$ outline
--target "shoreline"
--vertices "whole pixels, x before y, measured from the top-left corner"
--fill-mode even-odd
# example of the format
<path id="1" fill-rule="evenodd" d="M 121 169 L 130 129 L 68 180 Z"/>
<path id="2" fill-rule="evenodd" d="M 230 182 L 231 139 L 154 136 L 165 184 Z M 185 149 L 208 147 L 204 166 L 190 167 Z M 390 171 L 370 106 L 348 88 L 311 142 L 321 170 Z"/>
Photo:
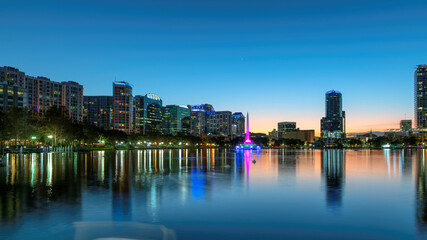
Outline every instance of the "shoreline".
<path id="1" fill-rule="evenodd" d="M 68 150 L 58 150 L 54 151 L 52 150 L 46 151 L 41 149 L 34 151 L 34 149 L 21 151 L 17 150 L 11 150 L 5 149 L 4 154 L 10 153 L 11 154 L 16 154 L 23 153 L 21 154 L 38 153 L 52 153 L 59 152 L 57 153 L 76 152 L 104 151 L 119 151 L 126 150 L 124 151 L 141 150 L 169 149 L 171 150 L 178 149 L 225 149 L 234 150 L 234 147 L 173 147 L 155 147 L 149 146 L 151 147 L 106 147 L 84 148 L 71 148 Z M 385 148 L 365 147 L 361 148 L 353 147 L 262 147 L 261 151 L 262 150 L 273 149 L 281 149 L 306 150 L 310 149 L 314 150 L 331 149 L 354 150 L 354 151 L 363 150 L 422 150 L 426 148 L 418 147 L 395 147 Z"/>

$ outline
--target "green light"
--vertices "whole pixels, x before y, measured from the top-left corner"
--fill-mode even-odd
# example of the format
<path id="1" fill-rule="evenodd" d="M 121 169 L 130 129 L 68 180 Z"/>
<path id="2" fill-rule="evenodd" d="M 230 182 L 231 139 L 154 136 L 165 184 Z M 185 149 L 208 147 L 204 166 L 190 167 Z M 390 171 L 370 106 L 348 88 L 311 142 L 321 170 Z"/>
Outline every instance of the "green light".
<path id="1" fill-rule="evenodd" d="M 36 140 L 36 137 L 34 136 L 31 137 L 32 140 Z"/>

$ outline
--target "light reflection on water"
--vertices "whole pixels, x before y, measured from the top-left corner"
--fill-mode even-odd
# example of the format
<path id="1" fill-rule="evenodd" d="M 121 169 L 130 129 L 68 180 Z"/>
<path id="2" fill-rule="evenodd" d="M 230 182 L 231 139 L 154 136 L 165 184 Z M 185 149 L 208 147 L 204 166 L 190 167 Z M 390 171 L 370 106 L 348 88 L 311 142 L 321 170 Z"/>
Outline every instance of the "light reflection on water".
<path id="1" fill-rule="evenodd" d="M 172 239 L 225 239 L 281 239 L 285 238 L 412 239 L 427 237 L 427 180 L 425 158 L 425 151 L 363 150 L 271 150 L 236 152 L 232 150 L 204 149 L 189 150 L 160 149 L 156 150 L 124 151 L 97 151 L 86 153 L 54 153 L 15 155 L 8 155 L 6 167 L 0 168 L 0 215 L 1 219 L 0 238 L 31 239 L 60 238 L 64 239 L 105 237 L 96 234 L 134 234 L 125 237 L 145 236 L 156 237 L 166 234 Z"/>

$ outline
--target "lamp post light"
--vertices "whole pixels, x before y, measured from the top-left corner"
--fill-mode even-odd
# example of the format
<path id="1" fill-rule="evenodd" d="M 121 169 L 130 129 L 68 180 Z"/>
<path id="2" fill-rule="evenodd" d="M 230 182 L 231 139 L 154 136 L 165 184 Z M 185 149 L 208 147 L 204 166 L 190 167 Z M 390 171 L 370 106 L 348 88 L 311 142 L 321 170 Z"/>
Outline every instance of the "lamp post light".
<path id="1" fill-rule="evenodd" d="M 52 138 L 53 140 L 53 136 L 52 135 L 48 135 L 47 137 L 49 140 L 50 145 L 52 146 L 53 145 Z"/>
<path id="2" fill-rule="evenodd" d="M 34 141 L 37 139 L 36 136 L 31 136 L 31 145 L 30 149 L 32 152 L 33 149 Z"/>

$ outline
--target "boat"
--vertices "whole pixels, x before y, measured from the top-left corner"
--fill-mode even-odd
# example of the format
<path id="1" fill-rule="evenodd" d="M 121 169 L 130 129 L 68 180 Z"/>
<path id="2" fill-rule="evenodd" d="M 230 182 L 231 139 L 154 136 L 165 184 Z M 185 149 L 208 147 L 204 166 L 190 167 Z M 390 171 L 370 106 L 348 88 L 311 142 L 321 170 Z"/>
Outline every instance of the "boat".
<path id="1" fill-rule="evenodd" d="M 243 144 L 236 145 L 235 148 L 236 151 L 245 150 L 261 150 L 261 146 L 258 145 L 254 143 L 253 142 L 250 138 L 249 123 L 249 113 L 247 113 L 247 121 L 246 130 L 245 139 L 243 143 Z"/>

